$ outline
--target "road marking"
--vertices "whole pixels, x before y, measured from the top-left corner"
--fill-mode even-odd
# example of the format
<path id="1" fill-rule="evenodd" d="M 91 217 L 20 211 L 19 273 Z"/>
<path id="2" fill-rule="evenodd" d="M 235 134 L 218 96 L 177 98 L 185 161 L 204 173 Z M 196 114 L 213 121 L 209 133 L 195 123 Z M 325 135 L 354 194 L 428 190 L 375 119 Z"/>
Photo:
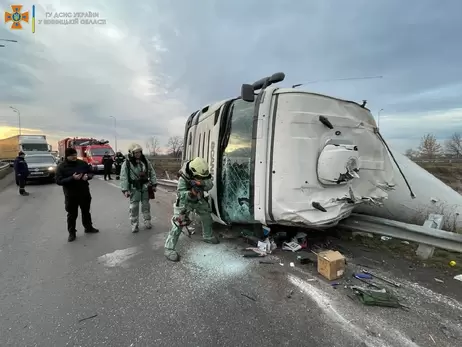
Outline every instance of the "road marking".
<path id="1" fill-rule="evenodd" d="M 365 346 L 372 347 L 389 347 L 390 343 L 379 337 L 382 336 L 387 337 L 387 340 L 392 340 L 397 343 L 397 346 L 404 347 L 420 347 L 402 333 L 382 321 L 378 321 L 374 324 L 372 319 L 369 320 L 368 324 L 376 326 L 373 328 L 381 331 L 381 335 L 377 336 L 370 336 L 366 330 L 359 325 L 354 324 L 353 322 L 359 320 L 354 312 L 347 314 L 353 319 L 349 319 L 340 311 L 346 309 L 346 305 L 336 305 L 335 299 L 329 294 L 325 292 L 308 282 L 292 274 L 288 274 L 288 280 L 313 300 L 320 309 L 335 323 L 348 332 L 357 339 L 363 342 Z"/>
<path id="2" fill-rule="evenodd" d="M 105 181 L 103 177 L 99 176 L 95 176 L 93 177 L 99 180 L 104 181 L 107 183 L 107 184 L 119 189 L 120 189 L 120 185 L 118 185 L 110 181 Z"/>

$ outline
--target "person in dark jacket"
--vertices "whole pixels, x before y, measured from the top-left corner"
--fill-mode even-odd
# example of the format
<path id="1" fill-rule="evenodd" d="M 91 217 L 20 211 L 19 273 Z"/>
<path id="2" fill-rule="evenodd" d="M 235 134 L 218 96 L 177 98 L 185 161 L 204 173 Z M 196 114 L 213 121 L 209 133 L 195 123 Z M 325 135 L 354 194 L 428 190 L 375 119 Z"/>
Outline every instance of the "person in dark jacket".
<path id="1" fill-rule="evenodd" d="M 16 183 L 19 187 L 19 194 L 23 196 L 27 196 L 30 194 L 29 193 L 25 191 L 26 180 L 30 173 L 28 167 L 27 163 L 25 160 L 25 153 L 21 151 L 20 151 L 17 158 L 15 159 L 14 163 L 14 167 Z"/>
<path id="2" fill-rule="evenodd" d="M 106 179 L 112 180 L 111 175 L 112 168 L 114 161 L 111 155 L 110 156 L 108 151 L 106 151 L 104 156 L 103 156 L 102 160 L 104 167 L 104 180 L 108 180 Z"/>
<path id="3" fill-rule="evenodd" d="M 115 158 L 116 179 L 117 180 L 121 179 L 120 178 L 120 174 L 122 165 L 125 160 L 125 156 L 120 152 L 117 152 Z"/>
<path id="4" fill-rule="evenodd" d="M 93 227 L 90 210 L 92 198 L 90 192 L 88 180 L 92 179 L 93 175 L 91 167 L 84 161 L 77 159 L 77 153 L 75 149 L 68 147 L 65 151 L 65 159 L 58 167 L 56 173 L 56 183 L 63 187 L 65 199 L 65 209 L 67 213 L 67 227 L 69 234 L 68 241 L 71 242 L 76 239 L 76 222 L 78 215 L 78 208 L 80 207 L 82 218 L 82 223 L 86 233 L 96 233 L 100 231 Z"/>

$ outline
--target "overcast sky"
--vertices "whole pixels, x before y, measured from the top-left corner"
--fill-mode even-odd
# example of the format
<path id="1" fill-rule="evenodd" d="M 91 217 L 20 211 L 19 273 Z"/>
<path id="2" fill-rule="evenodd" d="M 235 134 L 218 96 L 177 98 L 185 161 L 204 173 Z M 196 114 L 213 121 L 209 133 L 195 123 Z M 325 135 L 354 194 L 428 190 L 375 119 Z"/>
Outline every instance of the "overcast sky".
<path id="1" fill-rule="evenodd" d="M 419 139 L 425 132 L 432 132 L 441 140 L 455 131 L 462 131 L 462 0 L 431 1 L 365 0 L 284 0 L 157 0 L 153 1 L 93 0 L 56 1 L 22 1 L 25 11 L 36 5 L 36 33 L 32 34 L 30 24 L 25 24 L 22 31 L 11 31 L 8 24 L 1 23 L 0 39 L 18 39 L 19 43 L 3 43 L 7 46 L 0 49 L 0 135 L 15 135 L 15 129 L 9 132 L 7 127 L 17 127 L 17 117 L 8 107 L 12 105 L 21 111 L 23 133 L 41 132 L 51 136 L 53 145 L 60 138 L 70 135 L 103 137 L 113 141 L 114 128 L 112 116 L 117 117 L 118 146 L 125 150 L 130 142 L 144 143 L 151 136 L 157 136 L 163 144 L 170 135 L 182 135 L 185 118 L 192 112 L 208 103 L 237 95 L 242 83 L 250 82 L 277 71 L 286 72 L 285 86 L 303 82 L 369 76 L 384 76 L 380 79 L 308 83 L 307 89 L 361 102 L 364 98 L 375 116 L 381 108 L 380 128 L 386 139 L 399 151 L 418 145 Z M 38 22 L 44 19 L 46 12 L 97 12 L 107 25 L 45 25 Z M 7 10 L 11 2 L 0 0 L 1 8 Z"/>

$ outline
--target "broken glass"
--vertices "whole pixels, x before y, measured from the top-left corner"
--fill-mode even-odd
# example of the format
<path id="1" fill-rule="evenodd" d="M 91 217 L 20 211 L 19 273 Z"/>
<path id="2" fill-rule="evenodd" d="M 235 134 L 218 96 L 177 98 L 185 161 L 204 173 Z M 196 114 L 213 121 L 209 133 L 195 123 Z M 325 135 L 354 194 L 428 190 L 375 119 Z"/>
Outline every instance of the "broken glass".
<path id="1" fill-rule="evenodd" d="M 221 201 L 222 219 L 229 223 L 245 223 L 254 221 L 254 217 L 250 209 L 250 188 L 252 171 L 251 162 L 253 121 L 254 104 L 239 99 L 234 101 L 230 109 L 231 125 L 229 140 L 222 157 L 222 166 L 221 177 L 223 189 L 223 195 Z"/>

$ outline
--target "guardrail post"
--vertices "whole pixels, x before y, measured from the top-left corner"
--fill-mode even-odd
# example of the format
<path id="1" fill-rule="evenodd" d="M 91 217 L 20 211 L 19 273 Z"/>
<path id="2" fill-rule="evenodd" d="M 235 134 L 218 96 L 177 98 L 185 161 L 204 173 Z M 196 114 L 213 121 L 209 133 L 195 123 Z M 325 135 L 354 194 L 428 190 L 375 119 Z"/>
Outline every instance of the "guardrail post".
<path id="1" fill-rule="evenodd" d="M 443 215 L 435 214 L 429 214 L 429 215 L 423 226 L 426 227 L 436 229 L 442 229 L 444 220 L 444 216 Z M 419 244 L 419 245 L 416 251 L 416 255 L 422 259 L 428 259 L 432 257 L 435 249 L 435 247 L 428 245 L 423 244 Z"/>

